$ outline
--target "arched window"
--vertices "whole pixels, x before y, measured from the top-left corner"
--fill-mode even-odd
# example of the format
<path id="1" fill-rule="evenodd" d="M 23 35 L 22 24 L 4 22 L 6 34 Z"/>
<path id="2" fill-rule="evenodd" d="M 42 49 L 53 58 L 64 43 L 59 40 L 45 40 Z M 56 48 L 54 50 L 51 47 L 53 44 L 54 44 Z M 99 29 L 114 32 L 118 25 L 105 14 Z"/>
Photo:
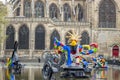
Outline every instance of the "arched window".
<path id="1" fill-rule="evenodd" d="M 54 40 L 55 36 L 58 40 L 60 40 L 60 36 L 57 30 L 54 30 L 52 34 L 51 33 L 50 42 L 50 49 L 53 49 L 54 47 Z"/>
<path id="2" fill-rule="evenodd" d="M 7 37 L 6 40 L 6 49 L 13 49 L 14 47 L 14 40 L 15 36 L 14 38 L 15 34 L 15 31 L 12 25 L 11 25 L 7 27 L 6 32 Z"/>
<path id="3" fill-rule="evenodd" d="M 84 45 L 85 44 L 89 44 L 89 34 L 88 33 L 84 31 L 81 36 L 81 40 L 80 44 Z"/>
<path id="4" fill-rule="evenodd" d="M 45 30 L 43 26 L 42 25 L 38 25 L 35 31 L 35 49 L 40 49 L 41 50 L 45 49 Z"/>
<path id="5" fill-rule="evenodd" d="M 66 38 L 66 36 L 70 36 L 68 33 L 68 32 L 71 33 L 72 33 L 72 30 L 68 31 L 67 34 L 65 36 L 65 43 L 67 46 L 69 38 Z"/>
<path id="6" fill-rule="evenodd" d="M 20 27 L 19 32 L 19 40 L 18 41 L 19 45 L 19 49 L 28 49 L 29 47 L 29 30 L 27 26 L 25 25 L 24 25 Z"/>
<path id="7" fill-rule="evenodd" d="M 57 6 L 55 5 L 57 4 L 52 3 L 49 8 L 49 14 L 50 18 L 54 18 L 52 19 L 56 18 L 55 19 L 57 18 L 58 19 L 59 10 Z"/>
<path id="8" fill-rule="evenodd" d="M 26 0 L 25 0 L 24 5 L 24 16 L 27 17 L 31 17 L 32 16 L 31 3 L 30 1 Z"/>
<path id="9" fill-rule="evenodd" d="M 79 21 L 83 21 L 84 17 L 83 13 L 83 9 L 81 5 L 79 4 L 75 7 L 75 11 L 77 16 L 77 20 Z"/>
<path id="10" fill-rule="evenodd" d="M 112 0 L 102 0 L 102 1 L 99 8 L 99 27 L 102 28 L 115 28 L 116 26 L 116 9 L 114 3 L 113 4 Z"/>
<path id="11" fill-rule="evenodd" d="M 70 7 L 67 3 L 63 5 L 64 9 L 64 21 L 70 21 L 71 19 L 71 8 Z"/>
<path id="12" fill-rule="evenodd" d="M 20 16 L 20 8 L 21 7 L 17 8 L 16 12 L 16 16 Z"/>
<path id="13" fill-rule="evenodd" d="M 35 4 L 35 17 L 44 17 L 44 3 L 41 1 L 37 1 Z"/>

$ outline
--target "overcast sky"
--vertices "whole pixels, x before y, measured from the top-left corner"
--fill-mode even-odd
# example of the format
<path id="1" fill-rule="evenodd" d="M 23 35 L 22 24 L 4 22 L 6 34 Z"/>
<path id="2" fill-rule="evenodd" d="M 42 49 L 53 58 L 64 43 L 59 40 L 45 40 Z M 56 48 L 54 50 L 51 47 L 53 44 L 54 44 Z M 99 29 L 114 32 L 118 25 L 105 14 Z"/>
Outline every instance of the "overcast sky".
<path id="1" fill-rule="evenodd" d="M 4 3 L 5 3 L 5 0 L 0 0 L 1 1 Z"/>
<path id="2" fill-rule="evenodd" d="M 4 4 L 6 0 L 1 0 L 0 1 L 2 1 Z M 7 0 L 8 1 L 10 0 Z"/>

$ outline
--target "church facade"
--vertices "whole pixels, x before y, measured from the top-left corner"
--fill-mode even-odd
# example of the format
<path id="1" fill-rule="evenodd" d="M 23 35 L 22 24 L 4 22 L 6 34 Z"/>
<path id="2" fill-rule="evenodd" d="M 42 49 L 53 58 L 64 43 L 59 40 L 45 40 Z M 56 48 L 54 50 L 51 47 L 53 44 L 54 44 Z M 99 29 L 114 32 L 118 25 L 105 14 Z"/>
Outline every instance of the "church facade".
<path id="1" fill-rule="evenodd" d="M 80 44 L 89 44 L 94 42 L 98 43 L 99 48 L 98 49 L 97 55 L 101 54 L 105 56 L 112 57 L 119 57 L 120 55 L 120 5 L 119 0 L 10 0 L 7 4 L 8 14 L 9 15 L 4 18 L 8 21 L 8 24 L 4 25 L 4 31 L 5 31 L 4 35 L 8 35 L 7 39 L 6 40 L 3 44 L 2 49 L 5 55 L 9 54 L 12 51 L 13 47 L 14 41 L 18 41 L 19 45 L 18 50 L 19 55 L 24 56 L 24 55 L 33 56 L 37 55 L 35 56 L 41 55 L 44 50 L 53 50 L 54 41 L 54 37 L 56 37 L 65 44 L 67 44 L 67 38 L 65 37 L 69 31 L 73 30 L 80 35 L 82 40 L 81 39 Z"/>

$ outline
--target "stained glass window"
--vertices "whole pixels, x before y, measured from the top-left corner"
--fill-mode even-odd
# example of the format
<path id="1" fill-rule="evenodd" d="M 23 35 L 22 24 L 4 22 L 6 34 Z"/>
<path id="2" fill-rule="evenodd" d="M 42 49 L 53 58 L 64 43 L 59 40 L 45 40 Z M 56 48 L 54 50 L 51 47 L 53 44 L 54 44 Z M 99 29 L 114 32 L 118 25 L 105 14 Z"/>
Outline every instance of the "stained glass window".
<path id="1" fill-rule="evenodd" d="M 16 16 L 20 16 L 20 8 L 17 8 L 16 12 Z"/>
<path id="2" fill-rule="evenodd" d="M 71 21 L 71 8 L 70 7 L 67 3 L 63 5 L 64 9 L 64 21 Z"/>
<path id="3" fill-rule="evenodd" d="M 18 41 L 19 45 L 19 49 L 29 49 L 29 30 L 27 26 L 25 25 L 24 25 L 20 27 L 19 32 L 19 40 Z"/>
<path id="4" fill-rule="evenodd" d="M 40 49 L 41 50 L 45 49 L 45 30 L 43 26 L 41 25 L 37 26 L 37 27 L 35 31 L 35 49 Z"/>
<path id="5" fill-rule="evenodd" d="M 83 9 L 81 5 L 79 3 L 75 8 L 76 16 L 77 14 L 77 19 L 78 21 L 82 21 L 84 17 L 82 16 L 84 16 L 83 13 Z"/>
<path id="6" fill-rule="evenodd" d="M 115 28 L 116 26 L 116 9 L 114 3 L 113 4 L 112 0 L 102 0 L 102 1 L 99 8 L 99 27 L 102 28 Z"/>
<path id="7" fill-rule="evenodd" d="M 81 40 L 80 44 L 84 45 L 85 44 L 89 44 L 89 34 L 88 33 L 84 31 L 81 36 Z"/>
<path id="8" fill-rule="evenodd" d="M 50 18 L 57 18 L 58 19 L 59 10 L 57 6 L 55 5 L 57 4 L 52 3 L 49 8 L 49 14 Z"/>
<path id="9" fill-rule="evenodd" d="M 27 17 L 31 17 L 32 15 L 31 2 L 26 0 L 25 0 L 24 5 L 24 16 Z"/>
<path id="10" fill-rule="evenodd" d="M 6 49 L 13 49 L 14 47 L 14 40 L 15 36 L 14 38 L 15 34 L 15 30 L 12 25 L 11 25 L 7 27 L 6 32 L 7 37 L 6 40 Z"/>
<path id="11" fill-rule="evenodd" d="M 44 17 L 44 3 L 41 1 L 37 1 L 35 4 L 35 17 Z"/>

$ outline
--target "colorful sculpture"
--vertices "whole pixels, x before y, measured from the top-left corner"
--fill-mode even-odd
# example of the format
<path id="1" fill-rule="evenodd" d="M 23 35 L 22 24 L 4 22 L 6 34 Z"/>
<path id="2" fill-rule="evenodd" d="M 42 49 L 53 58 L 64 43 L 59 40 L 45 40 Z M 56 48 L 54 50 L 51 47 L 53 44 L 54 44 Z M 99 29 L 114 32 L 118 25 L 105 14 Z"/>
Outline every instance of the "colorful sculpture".
<path id="1" fill-rule="evenodd" d="M 6 70 L 6 75 L 8 80 L 15 80 L 15 75 L 9 71 L 9 69 Z"/>
<path id="2" fill-rule="evenodd" d="M 88 75 L 86 74 L 90 74 L 92 69 L 89 66 L 88 68 L 89 63 L 88 62 L 83 56 L 84 55 L 89 55 L 97 52 L 98 48 L 98 45 L 95 43 L 93 43 L 89 45 L 81 45 L 77 42 L 80 42 L 80 36 L 79 36 L 74 32 L 72 30 L 71 34 L 70 32 L 68 32 L 69 36 L 65 36 L 68 38 L 68 45 L 66 45 L 61 42 L 56 38 L 54 38 L 54 48 L 55 53 L 48 52 L 44 52 L 43 54 L 47 54 L 45 58 L 45 60 L 44 65 L 42 70 L 43 76 L 44 79 L 48 79 L 50 80 L 50 77 L 51 79 L 53 73 L 56 72 L 63 72 L 62 76 L 65 77 L 73 76 L 74 77 L 84 77 Z"/>
<path id="3" fill-rule="evenodd" d="M 14 73 L 21 73 L 21 70 L 22 66 L 19 62 L 18 58 L 17 49 L 18 44 L 17 41 L 15 41 L 14 46 L 14 50 L 11 57 L 9 58 L 7 58 L 7 65 L 6 63 L 7 67 L 11 70 L 12 68 L 14 71 Z"/>
<path id="4" fill-rule="evenodd" d="M 69 45 L 65 45 L 61 42 L 57 40 L 57 38 L 54 39 L 54 47 L 57 51 L 58 49 L 58 53 L 65 52 L 67 53 L 67 65 L 70 66 L 71 66 L 71 64 L 75 61 L 76 64 L 82 63 L 87 66 L 88 65 L 86 60 L 81 56 L 83 55 L 87 55 L 91 54 L 96 53 L 98 49 L 98 45 L 95 43 L 93 43 L 89 45 L 79 45 L 78 43 L 80 40 L 80 36 L 79 36 L 74 32 L 70 33 L 70 32 L 67 33 L 71 36 L 65 36 L 70 39 L 68 41 Z M 85 47 L 87 50 L 84 50 Z"/>
<path id="5" fill-rule="evenodd" d="M 92 59 L 94 64 L 94 66 L 92 67 L 97 68 L 107 68 L 108 67 L 107 62 L 103 56 L 99 56 L 96 58 L 93 57 Z"/>
<path id="6" fill-rule="evenodd" d="M 14 46 L 14 50 L 12 54 L 11 58 L 7 58 L 7 65 L 8 67 L 12 67 L 16 64 L 18 64 L 18 59 L 17 48 L 18 44 L 17 41 L 15 41 Z"/>

